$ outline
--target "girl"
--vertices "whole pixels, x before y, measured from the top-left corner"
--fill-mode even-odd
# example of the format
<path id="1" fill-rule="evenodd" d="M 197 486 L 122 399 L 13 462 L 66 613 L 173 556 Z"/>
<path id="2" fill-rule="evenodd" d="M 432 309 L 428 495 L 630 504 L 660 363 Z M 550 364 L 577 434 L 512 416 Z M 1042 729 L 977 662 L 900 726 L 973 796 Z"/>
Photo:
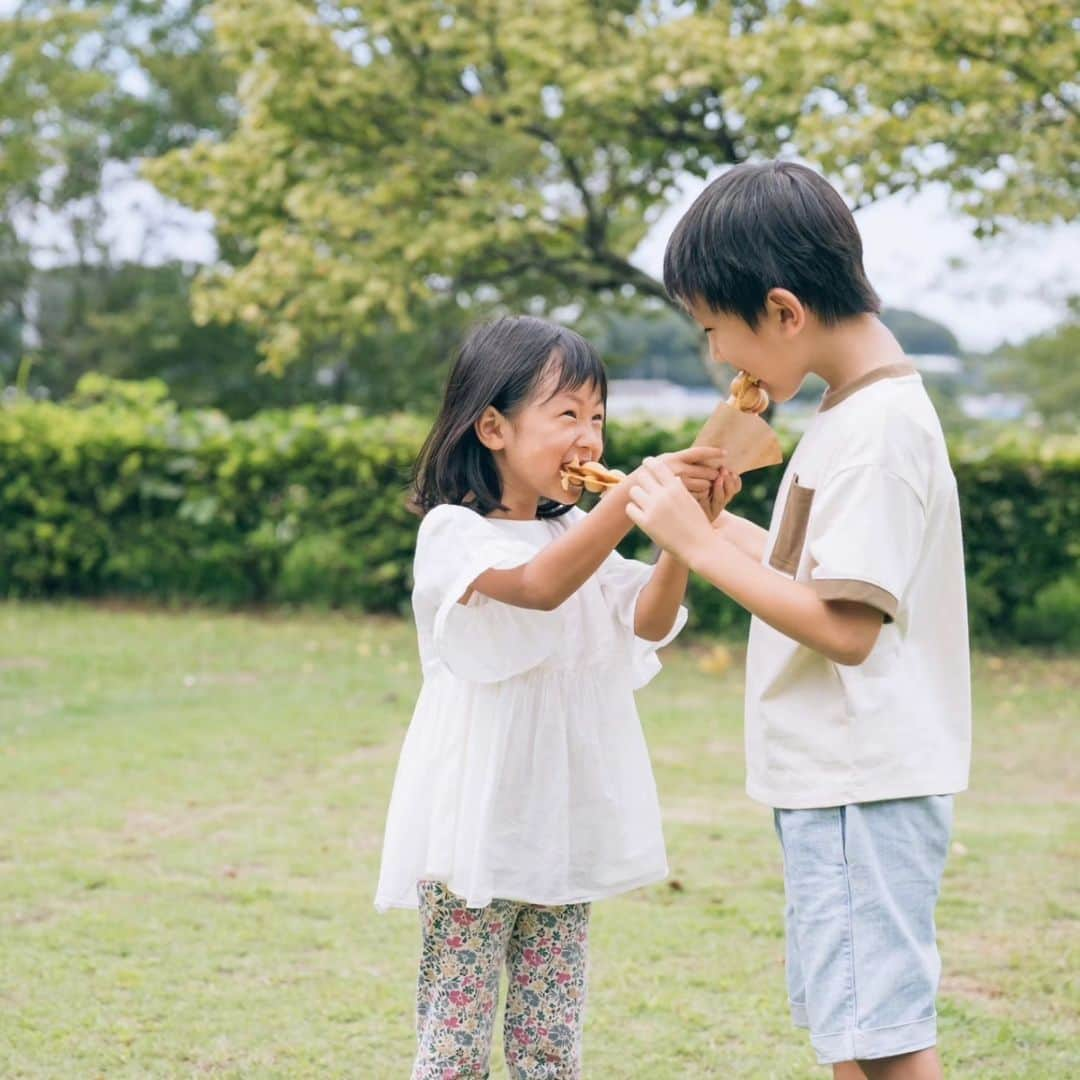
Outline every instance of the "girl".
<path id="1" fill-rule="evenodd" d="M 506 1058 L 513 1078 L 579 1077 L 585 982 L 589 902 L 664 878 L 667 869 L 654 781 L 632 694 L 661 668 L 655 653 L 683 627 L 687 568 L 664 553 L 653 568 L 612 552 L 631 527 L 625 511 L 634 474 L 610 490 L 588 515 L 573 507 L 580 490 L 561 488 L 560 470 L 574 459 L 599 461 L 603 446 L 606 376 L 596 352 L 578 335 L 538 318 L 504 318 L 476 330 L 465 343 L 451 372 L 441 412 L 416 464 L 413 493 L 422 518 L 415 555 L 413 603 L 424 682 L 401 755 L 389 810 L 376 907 L 420 907 L 422 942 L 417 1001 L 418 1050 L 412 1080 L 487 1077 L 501 967 L 510 974 L 504 1031 Z M 707 500 L 714 487 L 730 498 L 739 481 L 719 469 L 723 453 L 701 447 L 663 456 L 698 499 Z"/>

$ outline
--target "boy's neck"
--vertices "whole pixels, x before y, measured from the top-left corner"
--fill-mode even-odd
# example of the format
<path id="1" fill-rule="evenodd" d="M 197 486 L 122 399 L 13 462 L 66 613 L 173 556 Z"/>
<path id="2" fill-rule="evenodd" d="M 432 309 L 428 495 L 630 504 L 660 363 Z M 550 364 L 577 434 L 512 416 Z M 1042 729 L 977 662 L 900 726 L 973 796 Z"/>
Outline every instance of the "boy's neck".
<path id="1" fill-rule="evenodd" d="M 846 319 L 832 326 L 819 325 L 819 341 L 812 353 L 808 370 L 822 377 L 828 384 L 830 391 L 836 391 L 874 370 L 906 360 L 903 350 L 893 335 L 875 315 L 865 314 Z"/>

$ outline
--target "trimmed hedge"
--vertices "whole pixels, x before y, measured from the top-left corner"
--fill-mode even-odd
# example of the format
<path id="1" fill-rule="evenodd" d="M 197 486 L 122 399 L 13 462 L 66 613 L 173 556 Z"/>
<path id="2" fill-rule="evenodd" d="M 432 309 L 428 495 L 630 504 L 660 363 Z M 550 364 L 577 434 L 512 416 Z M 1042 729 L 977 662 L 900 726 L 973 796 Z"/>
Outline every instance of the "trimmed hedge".
<path id="1" fill-rule="evenodd" d="M 232 605 L 268 602 L 356 606 L 376 612 L 406 609 L 416 520 L 403 505 L 409 469 L 426 430 L 426 420 L 409 416 L 367 418 L 351 407 L 270 411 L 233 423 L 217 413 L 178 411 L 159 382 L 123 383 L 88 375 L 71 401 L 62 405 L 12 398 L 0 406 L 0 596 L 29 597 L 114 595 Z M 973 633 L 985 640 L 1080 644 L 1080 576 L 1076 570 L 1080 546 L 1080 439 L 1041 444 L 1030 439 L 984 448 L 952 447 L 964 519 Z M 611 425 L 607 460 L 626 469 L 645 456 L 690 443 L 697 426 Z M 690 590 L 694 626 L 718 632 L 743 626 L 746 615 L 700 580 Z M 766 525 L 781 469 L 750 474 L 738 502 L 738 512 Z M 648 540 L 635 532 L 622 546 L 625 554 L 647 553 Z"/>

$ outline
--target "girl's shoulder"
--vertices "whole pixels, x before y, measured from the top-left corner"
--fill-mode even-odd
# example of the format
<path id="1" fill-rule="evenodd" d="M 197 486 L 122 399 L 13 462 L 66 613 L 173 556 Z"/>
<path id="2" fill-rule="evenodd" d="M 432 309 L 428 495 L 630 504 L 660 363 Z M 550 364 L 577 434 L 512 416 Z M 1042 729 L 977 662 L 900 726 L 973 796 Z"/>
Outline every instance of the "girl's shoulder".
<path id="1" fill-rule="evenodd" d="M 485 519 L 480 515 L 467 507 L 454 504 L 440 504 L 427 512 L 422 519 L 419 530 L 421 534 L 449 527 L 471 527 L 478 523 L 484 523 Z"/>
<path id="2" fill-rule="evenodd" d="M 420 523 L 419 536 L 425 538 L 433 534 L 462 530 L 471 535 L 501 534 L 521 526 L 529 527 L 541 523 L 553 524 L 562 529 L 569 528 L 583 520 L 588 515 L 578 507 L 573 507 L 566 513 L 553 518 L 540 518 L 533 522 L 511 521 L 507 519 L 487 518 L 467 507 L 455 504 L 441 504 L 427 512 Z"/>
<path id="3" fill-rule="evenodd" d="M 439 549 L 446 549 L 473 542 L 489 533 L 490 525 L 483 517 L 469 508 L 458 505 L 442 504 L 428 511 L 420 522 L 416 543 L 417 553 Z"/>

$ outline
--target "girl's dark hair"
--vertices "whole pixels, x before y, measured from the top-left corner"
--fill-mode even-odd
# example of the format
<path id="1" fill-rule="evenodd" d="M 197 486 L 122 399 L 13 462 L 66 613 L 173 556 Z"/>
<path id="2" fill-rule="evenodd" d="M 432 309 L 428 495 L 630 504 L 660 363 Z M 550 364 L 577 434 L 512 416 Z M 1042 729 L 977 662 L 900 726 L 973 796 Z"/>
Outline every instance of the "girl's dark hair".
<path id="1" fill-rule="evenodd" d="M 826 324 L 834 324 L 845 317 L 880 311 L 880 300 L 868 280 L 862 262 L 862 243 L 852 215 L 838 192 L 812 169 L 790 162 L 736 165 L 712 183 L 700 195 L 676 227 L 668 243 L 664 260 L 664 285 L 671 296 L 686 303 L 703 302 L 715 311 L 737 314 L 753 329 L 764 310 L 768 291 L 776 286 L 790 290 Z"/>
<path id="2" fill-rule="evenodd" d="M 463 344 L 451 370 L 438 417 L 419 454 L 413 471 L 411 507 L 421 515 L 441 504 L 465 505 L 483 515 L 503 507 L 501 481 L 492 454 L 477 438 L 474 426 L 490 405 L 509 418 L 530 398 L 547 372 L 558 373 L 550 395 L 593 383 L 606 406 L 607 380 L 598 352 L 579 334 L 538 317 L 505 317 L 473 329 Z M 544 499 L 538 508 L 538 517 L 555 517 L 567 512 L 571 506 Z"/>

